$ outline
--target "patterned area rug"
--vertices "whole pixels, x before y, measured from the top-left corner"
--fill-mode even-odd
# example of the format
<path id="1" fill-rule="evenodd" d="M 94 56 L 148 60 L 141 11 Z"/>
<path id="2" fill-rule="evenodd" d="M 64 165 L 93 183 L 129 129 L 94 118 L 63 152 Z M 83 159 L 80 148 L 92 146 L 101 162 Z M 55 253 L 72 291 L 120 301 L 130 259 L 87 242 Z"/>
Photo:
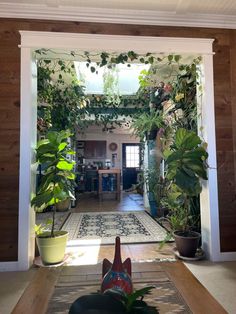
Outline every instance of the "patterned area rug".
<path id="1" fill-rule="evenodd" d="M 144 211 L 140 211 L 138 212 L 106 212 L 84 213 L 72 213 L 65 223 L 62 229 L 69 232 L 69 245 L 73 245 L 73 243 L 77 245 L 102 244 L 114 244 L 116 235 L 121 237 L 121 243 L 137 243 L 160 242 L 164 240 L 166 236 L 166 230 L 160 226 L 157 222 Z"/>
<path id="2" fill-rule="evenodd" d="M 133 278 L 134 288 L 139 289 L 150 285 L 155 286 L 150 295 L 144 297 L 144 299 L 148 304 L 157 308 L 160 314 L 175 313 L 187 314 L 192 313 L 188 306 L 174 284 L 170 280 L 164 271 L 159 271 L 157 272 L 151 272 L 143 273 L 143 277 L 139 278 Z M 61 314 L 68 313 L 71 304 L 80 296 L 93 293 L 99 291 L 100 285 L 96 283 L 99 282 L 100 278 L 94 282 L 96 275 L 93 275 L 94 279 L 90 282 L 89 280 L 85 283 L 74 276 L 70 276 L 67 272 L 67 276 L 61 276 L 58 283 L 55 288 L 54 293 L 49 303 L 47 314 Z"/>

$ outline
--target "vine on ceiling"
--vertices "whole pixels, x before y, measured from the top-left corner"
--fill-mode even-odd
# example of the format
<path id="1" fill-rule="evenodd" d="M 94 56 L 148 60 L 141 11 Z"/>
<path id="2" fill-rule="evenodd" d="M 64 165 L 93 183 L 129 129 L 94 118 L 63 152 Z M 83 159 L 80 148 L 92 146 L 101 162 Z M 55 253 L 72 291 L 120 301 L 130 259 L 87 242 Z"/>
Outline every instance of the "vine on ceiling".
<path id="1" fill-rule="evenodd" d="M 65 59 L 58 58 L 57 52 L 46 49 L 40 49 L 35 52 L 38 60 L 38 91 L 39 113 L 38 126 L 40 130 L 57 129 L 74 129 L 77 125 L 81 130 L 93 123 L 103 125 L 105 129 L 124 123 L 127 117 L 131 118 L 145 112 L 150 111 L 150 105 L 157 110 L 162 110 L 164 102 L 170 100 L 175 104 L 171 110 L 173 114 L 178 109 L 184 110 L 185 118 L 181 123 L 189 128 L 196 128 L 196 79 L 198 74 L 197 67 L 201 61 L 201 57 L 197 57 L 187 64 L 183 63 L 180 55 L 157 56 L 151 53 L 147 53 L 143 55 L 138 54 L 133 51 L 118 54 L 105 52 L 97 53 L 84 52 L 79 54 L 72 51 L 64 56 Z M 117 79 L 115 69 L 117 64 L 125 64 L 130 68 L 133 63 L 150 64 L 149 70 L 142 70 L 139 76 L 139 83 L 140 87 L 137 93 L 131 96 L 119 95 L 117 88 Z M 107 69 L 105 80 L 105 91 L 104 95 L 86 95 L 83 83 L 79 81 L 76 76 L 73 60 L 85 61 L 87 66 L 94 75 L 98 74 L 99 69 L 103 67 Z M 47 57 L 48 53 L 54 57 L 50 59 Z M 96 64 L 94 67 L 94 60 L 96 60 Z"/>

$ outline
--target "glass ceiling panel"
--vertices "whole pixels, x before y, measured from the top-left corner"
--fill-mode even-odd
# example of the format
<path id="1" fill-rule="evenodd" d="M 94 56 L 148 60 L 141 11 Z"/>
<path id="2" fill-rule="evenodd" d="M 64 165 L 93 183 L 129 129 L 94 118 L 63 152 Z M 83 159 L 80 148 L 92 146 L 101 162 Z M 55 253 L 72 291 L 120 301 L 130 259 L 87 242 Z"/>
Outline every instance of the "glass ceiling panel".
<path id="1" fill-rule="evenodd" d="M 133 95 L 138 91 L 139 87 L 139 82 L 138 77 L 143 69 L 148 70 L 151 64 L 133 64 L 129 67 L 125 64 L 118 64 L 116 65 L 118 76 L 118 87 L 120 95 Z M 82 82 L 85 87 L 85 94 L 103 94 L 103 78 L 104 72 L 108 70 L 105 66 L 101 68 L 98 68 L 98 74 L 91 72 L 90 68 L 86 66 L 86 62 L 81 62 L 75 61 L 74 63 L 77 76 L 78 80 Z M 94 66 L 96 69 L 96 63 L 91 63 L 90 66 Z"/>

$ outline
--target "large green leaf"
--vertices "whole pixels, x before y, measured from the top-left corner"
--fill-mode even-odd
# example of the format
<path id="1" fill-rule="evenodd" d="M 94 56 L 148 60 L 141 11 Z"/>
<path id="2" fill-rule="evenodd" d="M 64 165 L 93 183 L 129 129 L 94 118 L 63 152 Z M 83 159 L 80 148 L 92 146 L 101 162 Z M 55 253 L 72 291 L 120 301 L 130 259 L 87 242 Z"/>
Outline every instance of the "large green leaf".
<path id="1" fill-rule="evenodd" d="M 179 148 L 182 146 L 183 140 L 184 140 L 188 133 L 189 132 L 185 129 L 181 128 L 176 131 L 175 142 L 176 147 Z"/>
<path id="2" fill-rule="evenodd" d="M 44 154 L 49 153 L 49 154 L 54 153 L 58 152 L 57 151 L 57 146 L 56 148 L 53 144 L 52 146 L 52 143 L 48 143 L 40 146 L 36 149 L 37 157 L 37 158 Z"/>
<path id="3" fill-rule="evenodd" d="M 37 142 L 37 148 L 41 146 L 49 143 L 49 140 L 47 139 L 43 139 Z"/>
<path id="4" fill-rule="evenodd" d="M 200 193 L 201 189 L 200 185 L 199 180 L 197 177 L 189 176 L 186 172 L 182 170 L 178 170 L 176 174 L 175 182 L 177 186 L 185 192 L 190 195 L 197 195 Z"/>
<path id="5" fill-rule="evenodd" d="M 41 206 L 43 205 L 48 206 L 49 202 L 53 199 L 53 195 L 52 191 L 45 191 L 40 194 L 36 195 L 31 201 L 31 205 L 37 208 L 43 207 Z"/>
<path id="6" fill-rule="evenodd" d="M 68 130 L 63 130 L 59 132 L 55 132 L 57 133 L 57 140 L 59 143 L 65 140 L 66 140 L 72 135 L 70 131 Z"/>
<path id="7" fill-rule="evenodd" d="M 61 151 L 65 149 L 65 146 L 66 148 L 68 144 L 65 142 L 61 143 L 60 143 L 58 147 L 58 151 Z"/>
<path id="8" fill-rule="evenodd" d="M 183 128 L 181 128 L 176 131 L 175 142 L 175 144 L 177 148 L 181 148 L 190 150 L 198 146 L 201 142 L 201 140 L 197 134 L 193 132 L 187 130 Z"/>
<path id="9" fill-rule="evenodd" d="M 178 161 L 181 159 L 182 159 L 183 155 L 183 152 L 180 150 L 176 151 L 175 151 L 170 154 L 166 160 L 166 163 L 167 165 L 173 162 Z"/>
<path id="10" fill-rule="evenodd" d="M 190 169 L 197 175 L 203 179 L 207 180 L 207 173 L 205 168 L 202 162 L 201 162 L 197 160 L 193 161 L 195 162 L 188 161 L 190 162 L 185 162 L 185 167 Z"/>
<path id="11" fill-rule="evenodd" d="M 68 149 L 68 151 L 67 149 L 65 153 L 68 155 L 75 155 L 75 151 L 74 151 L 70 149 Z"/>
<path id="12" fill-rule="evenodd" d="M 57 146 L 60 144 L 61 140 L 59 139 L 59 135 L 61 132 L 54 131 L 50 131 L 49 133 L 48 131 L 47 137 L 52 145 Z"/>
<path id="13" fill-rule="evenodd" d="M 203 147 L 199 147 L 195 148 L 196 149 L 190 151 L 186 151 L 184 152 L 184 156 L 183 156 L 184 158 L 195 159 L 200 159 L 204 160 L 207 159 L 208 155 L 208 154 Z"/>
<path id="14" fill-rule="evenodd" d="M 54 190 L 53 195 L 56 201 L 55 200 L 56 204 L 58 201 L 62 201 L 68 198 L 68 194 L 69 194 L 68 192 L 61 188 L 59 187 L 61 186 L 56 186 Z"/>
<path id="15" fill-rule="evenodd" d="M 190 150 L 197 147 L 201 142 L 201 140 L 198 135 L 193 132 L 189 132 L 189 134 L 187 135 L 185 139 L 183 139 L 182 145 L 182 149 L 183 148 Z"/>
<path id="16" fill-rule="evenodd" d="M 48 190 L 49 186 L 50 185 L 52 184 L 54 177 L 54 176 L 51 172 L 50 174 L 42 176 L 41 183 L 40 183 L 38 192 L 40 193 L 40 192 Z"/>
<path id="17" fill-rule="evenodd" d="M 61 170 L 69 170 L 69 171 L 73 169 L 74 164 L 72 163 L 70 163 L 66 161 L 60 161 L 58 162 L 56 167 Z"/>

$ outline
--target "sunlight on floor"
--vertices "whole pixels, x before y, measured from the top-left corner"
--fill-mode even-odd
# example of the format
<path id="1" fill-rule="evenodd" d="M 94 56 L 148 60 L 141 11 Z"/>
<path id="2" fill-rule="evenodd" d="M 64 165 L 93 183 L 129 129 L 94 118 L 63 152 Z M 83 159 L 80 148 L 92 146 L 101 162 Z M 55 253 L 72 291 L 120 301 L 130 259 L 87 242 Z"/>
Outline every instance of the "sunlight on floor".
<path id="1" fill-rule="evenodd" d="M 86 241 L 86 245 L 79 245 L 81 244 L 79 240 L 75 240 L 69 241 L 68 242 L 66 250 L 66 254 L 68 254 L 68 258 L 66 262 L 67 267 L 68 266 L 85 265 L 94 265 L 98 263 L 98 259 L 100 248 L 100 242 L 102 242 L 98 239 L 94 240 L 88 240 Z M 82 244 L 85 244 L 84 240 Z"/>

